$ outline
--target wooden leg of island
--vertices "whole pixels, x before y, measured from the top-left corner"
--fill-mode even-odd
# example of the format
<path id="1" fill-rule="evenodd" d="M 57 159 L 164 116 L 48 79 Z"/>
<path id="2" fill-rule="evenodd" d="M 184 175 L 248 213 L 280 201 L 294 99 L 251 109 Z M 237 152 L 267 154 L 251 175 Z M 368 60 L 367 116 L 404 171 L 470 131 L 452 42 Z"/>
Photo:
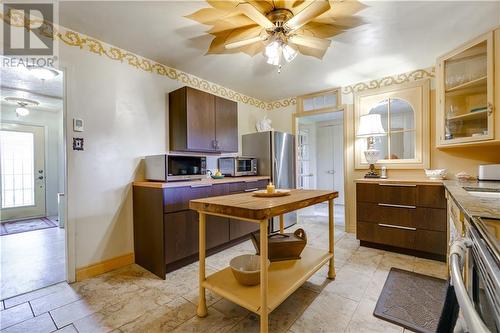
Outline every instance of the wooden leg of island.
<path id="1" fill-rule="evenodd" d="M 283 214 L 279 216 L 280 228 L 280 233 L 283 234 L 284 232 L 284 216 Z"/>
<path id="2" fill-rule="evenodd" d="M 206 278 L 205 264 L 206 236 L 206 214 L 199 212 L 199 302 L 197 310 L 197 317 L 206 317 L 207 315 L 205 288 L 203 287 L 203 283 Z"/>
<path id="3" fill-rule="evenodd" d="M 268 268 L 267 264 L 268 256 L 268 239 L 267 235 L 268 225 L 268 220 L 264 220 L 260 222 L 260 257 L 261 261 L 260 265 L 261 269 L 260 280 L 260 296 L 261 300 L 260 311 L 260 333 L 268 333 Z"/>
<path id="4" fill-rule="evenodd" d="M 334 258 L 333 253 L 334 255 L 334 204 L 333 199 L 332 199 L 328 201 L 329 231 L 329 251 L 332 255 L 332 256 L 329 261 L 329 265 L 328 278 L 331 279 L 335 279 L 336 273 L 335 274 Z"/>

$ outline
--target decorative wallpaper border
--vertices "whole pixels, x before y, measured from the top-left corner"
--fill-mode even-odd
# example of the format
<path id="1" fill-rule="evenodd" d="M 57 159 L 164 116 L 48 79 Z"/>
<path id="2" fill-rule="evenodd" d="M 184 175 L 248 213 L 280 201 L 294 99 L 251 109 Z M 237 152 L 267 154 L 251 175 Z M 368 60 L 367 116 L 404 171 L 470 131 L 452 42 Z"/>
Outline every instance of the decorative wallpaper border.
<path id="1" fill-rule="evenodd" d="M 401 84 L 406 82 L 415 81 L 426 78 L 434 78 L 435 76 L 434 67 L 426 69 L 421 69 L 405 73 L 384 77 L 380 79 L 376 79 L 362 82 L 347 86 L 342 88 L 342 94 L 351 94 L 362 91 L 367 90 L 376 89 L 397 84 Z"/>

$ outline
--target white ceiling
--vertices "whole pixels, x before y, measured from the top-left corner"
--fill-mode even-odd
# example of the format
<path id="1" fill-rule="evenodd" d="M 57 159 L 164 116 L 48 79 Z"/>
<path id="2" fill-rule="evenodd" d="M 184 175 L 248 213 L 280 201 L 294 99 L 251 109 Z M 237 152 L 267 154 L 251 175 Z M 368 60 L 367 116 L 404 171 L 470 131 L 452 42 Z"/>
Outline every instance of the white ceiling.
<path id="1" fill-rule="evenodd" d="M 204 55 L 212 38 L 204 32 L 209 28 L 183 17 L 209 5 L 203 1 L 174 1 L 136 2 L 122 1 L 100 2 L 69 2 L 59 3 L 60 24 L 67 27 L 167 65 L 204 78 L 248 95 L 268 101 L 299 95 L 332 87 L 343 86 L 362 81 L 432 66 L 438 56 L 468 40 L 500 24 L 500 2 L 428 1 L 363 1 L 368 7 L 357 14 L 365 20 L 366 24 L 333 38 L 332 45 L 322 60 L 300 55 L 279 74 L 273 66 L 266 64 L 264 57 L 260 54 L 253 57 L 244 54 Z"/>
<path id="2" fill-rule="evenodd" d="M 39 102 L 38 106 L 29 108 L 51 111 L 58 111 L 62 110 L 63 104 L 62 95 L 63 97 L 63 77 L 62 73 L 51 80 L 42 80 L 36 77 L 28 70 L 24 67 L 9 68 L 1 66 L 0 69 L 0 97 L 2 105 L 17 105 L 16 103 L 4 101 L 6 97 L 15 97 L 33 100 Z"/>

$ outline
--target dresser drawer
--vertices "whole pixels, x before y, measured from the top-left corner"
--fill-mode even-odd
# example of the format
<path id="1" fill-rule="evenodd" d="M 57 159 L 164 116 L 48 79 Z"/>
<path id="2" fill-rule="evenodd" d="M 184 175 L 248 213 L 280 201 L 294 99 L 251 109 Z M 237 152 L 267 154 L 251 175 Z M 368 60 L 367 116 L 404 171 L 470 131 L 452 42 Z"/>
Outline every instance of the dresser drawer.
<path id="1" fill-rule="evenodd" d="M 356 200 L 359 202 L 372 202 L 376 203 L 380 200 L 379 193 L 379 185 L 377 184 L 370 184 L 358 183 L 356 187 Z"/>
<path id="2" fill-rule="evenodd" d="M 432 185 L 419 185 L 417 188 L 417 206 L 423 207 L 438 208 L 442 208 L 442 209 L 446 208 L 446 202 L 444 186 Z"/>
<path id="3" fill-rule="evenodd" d="M 240 193 L 244 191 L 246 187 L 246 184 L 243 182 L 236 182 L 232 183 L 229 183 L 225 184 L 226 187 L 229 195 L 230 194 Z"/>
<path id="4" fill-rule="evenodd" d="M 409 184 L 380 184 L 378 191 L 379 196 L 378 203 L 388 204 L 403 205 L 412 206 L 416 206 L 417 200 L 417 186 Z"/>
<path id="5" fill-rule="evenodd" d="M 212 186 L 187 186 L 183 187 L 169 188 L 164 189 L 163 201 L 164 207 L 164 212 L 167 213 L 185 210 L 189 210 L 189 201 L 195 199 L 209 197 L 211 196 Z"/>
<path id="6" fill-rule="evenodd" d="M 253 181 L 245 182 L 245 191 L 253 191 L 261 189 L 265 189 L 268 183 L 268 181 L 266 180 L 262 180 L 258 181 Z"/>
<path id="7" fill-rule="evenodd" d="M 357 206 L 357 217 L 358 221 L 396 225 L 408 227 L 416 227 L 417 221 L 417 212 L 416 208 L 392 206 L 381 204 L 359 202 Z"/>
<path id="8" fill-rule="evenodd" d="M 414 249 L 416 230 L 398 228 L 394 226 L 387 226 L 376 223 L 358 221 L 357 226 L 357 238 L 362 241 L 364 241 L 386 245 L 409 249 Z"/>
<path id="9" fill-rule="evenodd" d="M 416 233 L 415 250 L 430 253 L 441 255 L 446 255 L 447 247 L 447 240 L 446 233 L 437 231 L 423 230 L 419 229 Z"/>

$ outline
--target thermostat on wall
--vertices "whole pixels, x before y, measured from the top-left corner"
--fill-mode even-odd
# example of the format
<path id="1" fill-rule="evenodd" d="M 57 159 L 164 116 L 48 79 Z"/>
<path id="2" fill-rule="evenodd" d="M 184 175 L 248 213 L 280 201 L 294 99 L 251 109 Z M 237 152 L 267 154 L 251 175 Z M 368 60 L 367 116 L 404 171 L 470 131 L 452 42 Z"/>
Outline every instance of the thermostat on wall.
<path id="1" fill-rule="evenodd" d="M 83 119 L 75 118 L 73 120 L 73 130 L 76 132 L 83 132 L 84 130 L 84 123 Z"/>

